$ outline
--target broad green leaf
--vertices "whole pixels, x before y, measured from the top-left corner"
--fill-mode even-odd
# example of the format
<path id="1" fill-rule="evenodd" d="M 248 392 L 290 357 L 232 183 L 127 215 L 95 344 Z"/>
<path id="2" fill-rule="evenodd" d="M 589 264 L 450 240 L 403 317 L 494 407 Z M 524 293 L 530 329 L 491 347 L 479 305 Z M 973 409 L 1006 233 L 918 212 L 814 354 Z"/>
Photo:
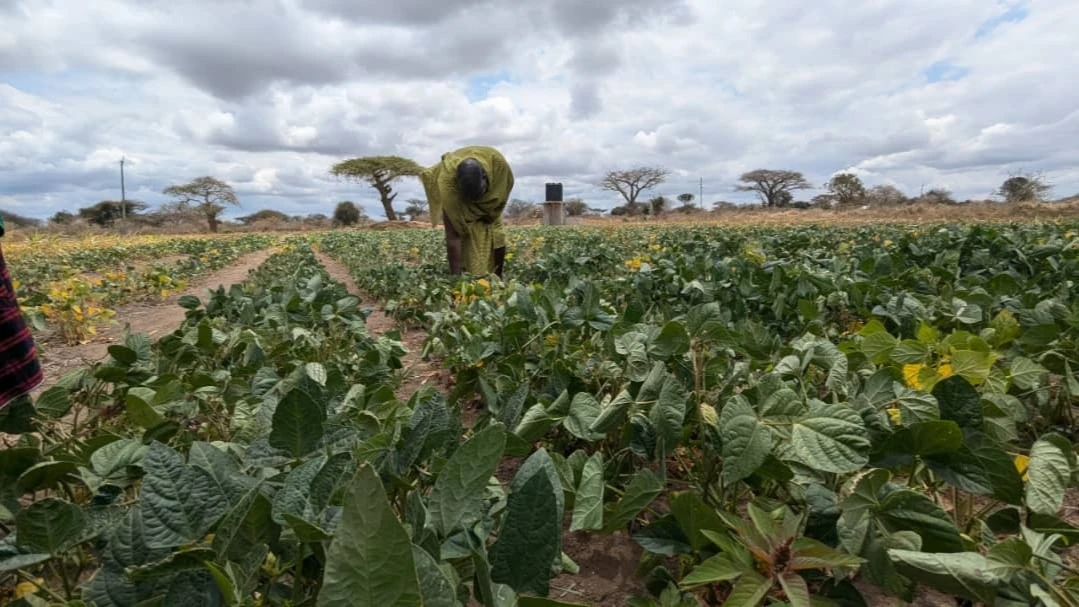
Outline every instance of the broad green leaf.
<path id="1" fill-rule="evenodd" d="M 976 385 L 983 383 L 989 376 L 993 363 L 993 357 L 990 353 L 972 350 L 959 350 L 952 353 L 951 364 L 956 377 L 962 377 L 971 384 Z"/>
<path id="2" fill-rule="evenodd" d="M 917 533 L 920 538 L 924 550 L 932 552 L 958 552 L 964 549 L 962 538 L 951 517 L 927 496 L 908 489 L 900 489 L 888 493 L 880 502 L 874 514 L 879 524 L 892 533 L 907 531 Z"/>
<path id="3" fill-rule="evenodd" d="M 1031 511 L 1042 514 L 1056 515 L 1063 505 L 1064 492 L 1069 488 L 1072 471 L 1072 465 L 1066 449 L 1071 450 L 1070 443 L 1058 435 L 1053 434 L 1040 437 L 1031 448 L 1029 465 L 1027 469 L 1028 481 L 1026 488 L 1026 505 Z"/>
<path id="4" fill-rule="evenodd" d="M 533 442 L 539 440 L 560 418 L 551 415 L 541 403 L 537 403 L 527 409 L 522 418 L 514 430 L 514 433 L 527 442 Z"/>
<path id="5" fill-rule="evenodd" d="M 1010 538 L 992 546 L 987 555 L 987 560 L 991 568 L 991 573 L 1005 579 L 1021 572 L 1029 566 L 1034 553 L 1032 549 L 1026 542 L 1019 538 Z"/>
<path id="6" fill-rule="evenodd" d="M 582 471 L 581 479 L 576 491 L 574 502 L 573 516 L 570 531 L 587 530 L 598 530 L 602 528 L 603 518 L 603 502 L 605 486 L 603 453 L 597 450 L 587 461 Z"/>
<path id="7" fill-rule="evenodd" d="M 202 569 L 204 561 L 212 561 L 215 556 L 214 551 L 203 546 L 191 546 L 171 551 L 163 559 L 127 568 L 127 576 L 134 581 L 142 581 L 165 577 L 170 577 L 182 571 L 196 569 Z"/>
<path id="8" fill-rule="evenodd" d="M 807 583 L 801 576 L 795 573 L 789 572 L 779 575 L 779 582 L 786 595 L 791 607 L 812 607 L 813 604 Z"/>
<path id="9" fill-rule="evenodd" d="M 939 405 L 941 419 L 955 421 L 963 430 L 974 430 L 981 431 L 983 422 L 983 414 L 980 396 L 968 380 L 961 376 L 957 375 L 945 379 L 939 382 L 933 387 L 932 394 L 936 399 Z"/>
<path id="10" fill-rule="evenodd" d="M 650 469 L 641 468 L 632 478 L 626 487 L 623 497 L 614 507 L 611 515 L 606 518 L 605 528 L 609 530 L 620 529 L 632 521 L 642 510 L 648 506 L 657 498 L 664 488 L 663 484 Z"/>
<path id="11" fill-rule="evenodd" d="M 819 569 L 843 567 L 856 568 L 864 562 L 860 557 L 840 552 L 817 540 L 806 537 L 798 537 L 791 545 L 792 556 L 789 567 L 796 570 Z"/>
<path id="12" fill-rule="evenodd" d="M 189 449 L 188 460 L 189 465 L 200 469 L 212 479 L 218 491 L 223 495 L 233 504 L 237 503 L 255 482 L 242 473 L 234 460 L 223 451 L 205 442 L 200 441 L 192 444 Z"/>
<path id="13" fill-rule="evenodd" d="M 699 550 L 707 544 L 709 540 L 702 532 L 707 531 L 719 532 L 725 529 L 723 522 L 716 513 L 715 509 L 707 505 L 696 492 L 675 492 L 670 498 L 670 508 L 680 527 L 694 550 Z"/>
<path id="14" fill-rule="evenodd" d="M 561 517 L 556 490 L 547 474 L 537 471 L 530 476 L 519 489 L 510 493 L 508 501 L 506 518 L 490 551 L 491 581 L 508 585 L 517 593 L 532 593 L 544 596 L 549 592 L 549 581 L 552 575 L 552 565 L 560 553 Z"/>
<path id="15" fill-rule="evenodd" d="M 757 607 L 773 587 L 772 580 L 764 577 L 754 571 L 748 571 L 738 579 L 723 605 L 727 607 Z"/>
<path id="16" fill-rule="evenodd" d="M 591 431 L 590 428 L 601 415 L 601 406 L 592 395 L 586 392 L 578 392 L 572 399 L 568 416 L 563 421 L 563 425 L 568 432 L 579 439 L 587 441 L 594 441 L 603 438 L 603 433 Z"/>
<path id="17" fill-rule="evenodd" d="M 653 521 L 642 529 L 632 534 L 632 539 L 648 552 L 665 556 L 674 556 L 682 554 L 692 554 L 693 550 L 683 532 L 678 522 L 673 515 L 666 515 Z"/>
<path id="18" fill-rule="evenodd" d="M 405 530 L 392 511 L 381 481 L 373 468 L 366 464 L 358 467 L 346 500 L 337 533 L 326 550 L 326 560 L 323 584 L 318 596 L 318 606 L 350 606 L 359 604 L 383 607 L 414 607 L 423 603 L 411 543 Z"/>
<path id="19" fill-rule="evenodd" d="M 604 403 L 598 416 L 593 420 L 588 429 L 590 432 L 604 434 L 624 423 L 635 403 L 633 398 L 627 390 L 622 390 L 614 399 Z"/>
<path id="20" fill-rule="evenodd" d="M 494 473 L 505 449 L 506 440 L 504 428 L 500 425 L 492 425 L 480 431 L 459 447 L 442 468 L 435 482 L 429 503 L 431 519 L 442 536 L 446 537 L 461 523 L 467 525 L 477 520 L 481 516 L 478 512 L 488 480 Z"/>
<path id="21" fill-rule="evenodd" d="M 16 516 L 16 532 L 19 547 L 40 553 L 57 555 L 75 546 L 78 542 L 88 522 L 82 510 L 75 504 L 56 498 L 46 498 L 35 502 L 20 510 Z"/>
<path id="22" fill-rule="evenodd" d="M 933 342 L 926 342 L 910 340 L 903 340 L 891 350 L 890 357 L 893 362 L 901 364 L 915 364 L 924 363 L 929 355 L 929 348 L 927 344 Z"/>
<path id="23" fill-rule="evenodd" d="M 722 440 L 723 474 L 726 481 L 735 482 L 748 477 L 758 470 L 771 452 L 773 439 L 771 430 L 760 422 L 756 412 L 743 395 L 737 395 L 728 401 L 721 411 L 719 418 L 720 435 Z"/>
<path id="24" fill-rule="evenodd" d="M 679 441 L 686 412 L 687 398 L 685 389 L 681 382 L 673 376 L 668 376 L 662 387 L 657 401 L 652 407 L 650 414 L 650 419 L 656 430 L 658 438 L 663 439 L 666 449 L 673 449 Z"/>
<path id="25" fill-rule="evenodd" d="M 992 571 L 991 566 L 983 555 L 971 552 L 941 554 L 895 549 L 887 551 L 900 573 L 920 583 L 950 595 L 962 597 L 985 604 L 992 604 L 997 594 L 996 587 L 1000 580 Z"/>
<path id="26" fill-rule="evenodd" d="M 734 580 L 748 572 L 752 572 L 752 569 L 748 569 L 732 560 L 727 554 L 721 553 L 707 559 L 695 567 L 682 580 L 680 585 L 683 589 L 690 590 L 698 587 L 715 583 Z"/>
<path id="27" fill-rule="evenodd" d="M 690 338 L 685 328 L 681 322 L 673 320 L 667 322 L 653 342 L 653 351 L 659 358 L 667 358 L 684 354 L 688 351 L 690 343 Z"/>
<path id="28" fill-rule="evenodd" d="M 200 469 L 186 465 L 179 453 L 155 440 L 150 446 L 143 460 L 145 475 L 142 481 L 140 504 L 145 531 L 147 545 L 154 548 L 169 548 L 186 544 L 202 538 L 225 512 L 228 506 L 227 496 L 222 494 L 211 477 Z"/>
<path id="29" fill-rule="evenodd" d="M 324 434 L 325 408 L 319 404 L 304 390 L 298 388 L 292 390 L 277 404 L 272 417 L 272 429 L 269 435 L 270 446 L 289 452 L 294 458 L 299 458 L 313 451 L 319 444 Z"/>
<path id="30" fill-rule="evenodd" d="M 895 381 L 894 388 L 896 395 L 896 404 L 900 411 L 903 425 L 908 425 L 920 422 L 930 422 L 940 419 L 940 410 L 936 399 L 933 395 L 910 389 Z"/>
<path id="31" fill-rule="evenodd" d="M 1026 357 L 1018 357 L 1012 361 L 1009 369 L 1010 377 L 1015 386 L 1024 391 L 1034 390 L 1045 386 L 1048 374 L 1048 370 Z"/>
<path id="32" fill-rule="evenodd" d="M 806 416 L 796 421 L 792 426 L 791 445 L 800 462 L 814 469 L 836 473 L 847 473 L 859 470 L 868 462 L 870 443 L 862 418 L 855 410 L 848 406 L 814 402 Z"/>
<path id="33" fill-rule="evenodd" d="M 888 362 L 893 350 L 894 350 L 899 342 L 896 338 L 888 333 L 878 321 L 873 321 L 863 329 L 861 333 L 864 337 L 860 345 L 862 353 L 872 362 L 876 364 L 884 364 Z M 865 330 L 875 323 L 881 330 L 872 332 L 866 335 Z"/>
<path id="34" fill-rule="evenodd" d="M 258 485 L 252 487 L 241 498 L 222 518 L 215 532 L 212 546 L 219 559 L 227 558 L 238 562 L 259 545 L 273 541 L 278 535 L 279 530 L 272 518 L 272 507 L 270 501 L 261 493 Z"/>
<path id="35" fill-rule="evenodd" d="M 959 450 L 963 445 L 964 438 L 961 428 L 953 421 L 945 420 L 915 423 L 898 430 L 888 442 L 889 448 L 896 452 L 922 456 L 930 456 L 953 452 Z"/>
<path id="36" fill-rule="evenodd" d="M 70 411 L 72 404 L 69 394 L 69 390 L 65 387 L 60 385 L 55 385 L 43 391 L 38 397 L 34 404 L 34 408 L 40 414 L 53 419 L 60 419 Z"/>
<path id="37" fill-rule="evenodd" d="M 423 607 L 458 607 L 458 603 L 454 587 L 433 557 L 420 547 L 412 545 L 412 552 L 418 578 L 419 585 L 423 599 Z"/>
<path id="38" fill-rule="evenodd" d="M 145 429 L 152 429 L 165 421 L 161 413 L 153 405 L 156 394 L 154 390 L 142 387 L 133 387 L 128 390 L 125 399 L 125 406 L 128 416 L 133 423 Z"/>

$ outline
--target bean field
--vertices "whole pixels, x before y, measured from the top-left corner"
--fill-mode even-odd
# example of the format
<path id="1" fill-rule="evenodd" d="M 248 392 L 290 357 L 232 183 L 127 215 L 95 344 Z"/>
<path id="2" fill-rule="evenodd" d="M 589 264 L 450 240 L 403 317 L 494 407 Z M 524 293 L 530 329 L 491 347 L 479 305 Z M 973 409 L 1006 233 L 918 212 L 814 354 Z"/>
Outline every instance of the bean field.
<path id="1" fill-rule="evenodd" d="M 27 317 L 72 341 L 91 339 L 107 311 L 262 248 L 271 254 L 241 282 L 178 299 L 185 319 L 168 335 L 125 334 L 105 359 L 67 374 L 39 394 L 0 410 L 0 600 L 22 605 L 322 605 L 538 607 L 615 604 L 642 607 L 923 604 L 928 591 L 950 605 L 1079 606 L 1076 415 L 1079 398 L 1079 222 L 757 227 L 667 225 L 511 228 L 505 278 L 448 277 L 441 230 L 349 231 L 193 239 L 17 251 L 8 259 Z M 621 590 L 590 593 L 580 547 L 615 540 L 632 546 L 632 581 Z M 415 363 L 438 371 L 437 379 L 408 392 L 403 388 Z M 129 265 L 136 256 L 176 256 L 170 264 Z M 346 269 L 349 285 L 327 270 L 327 259 Z M 383 315 L 397 324 L 392 331 L 371 329 Z"/>

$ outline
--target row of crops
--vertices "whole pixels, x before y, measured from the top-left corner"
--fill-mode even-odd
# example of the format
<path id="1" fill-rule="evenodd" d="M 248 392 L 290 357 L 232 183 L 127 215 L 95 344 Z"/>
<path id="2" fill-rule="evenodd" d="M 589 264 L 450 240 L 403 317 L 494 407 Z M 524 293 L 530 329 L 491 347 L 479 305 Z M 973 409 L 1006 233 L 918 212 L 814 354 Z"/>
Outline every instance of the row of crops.
<path id="1" fill-rule="evenodd" d="M 641 607 L 708 605 L 864 605 L 866 588 L 911 601 L 922 587 L 989 605 L 1077 605 L 1079 578 L 1068 551 L 1079 534 L 1071 490 L 1076 484 L 1074 405 L 1079 404 L 1079 308 L 1071 294 L 1079 277 L 1079 226 L 1059 224 L 965 226 L 753 229 L 712 227 L 534 228 L 511 230 L 507 280 L 453 280 L 445 275 L 440 231 L 339 232 L 292 238 L 243 284 L 179 302 L 188 310 L 183 326 L 155 343 L 138 334 L 109 349 L 110 359 L 72 375 L 36 399 L 3 410 L 0 430 L 18 437 L 0 455 L 0 579 L 27 605 L 570 605 L 553 597 L 552 579 L 580 570 L 564 546 L 566 533 L 626 534 L 641 548 L 639 593 L 620 602 Z M 405 351 L 399 341 L 367 332 L 365 308 L 317 264 L 312 245 L 346 263 L 358 285 L 401 321 L 427 329 L 425 353 L 453 372 L 452 390 L 421 389 L 405 402 L 395 397 Z M 479 403 L 481 415 L 461 415 Z"/>
<path id="2" fill-rule="evenodd" d="M 265 235 L 244 235 L 239 237 L 191 238 L 155 236 L 127 237 L 95 237 L 53 241 L 42 239 L 5 246 L 5 256 L 9 265 L 18 270 L 14 286 L 21 306 L 34 328 L 39 332 L 48 331 L 70 345 L 93 338 L 99 328 L 114 319 L 117 306 L 131 302 L 162 299 L 185 288 L 190 279 L 232 264 L 242 255 L 269 246 L 275 238 Z"/>

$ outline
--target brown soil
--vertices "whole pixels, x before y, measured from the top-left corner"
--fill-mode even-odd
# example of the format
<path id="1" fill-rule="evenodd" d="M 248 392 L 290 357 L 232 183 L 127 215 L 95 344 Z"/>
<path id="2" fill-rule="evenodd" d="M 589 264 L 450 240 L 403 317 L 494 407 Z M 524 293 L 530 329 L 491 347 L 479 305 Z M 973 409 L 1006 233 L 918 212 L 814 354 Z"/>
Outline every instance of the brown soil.
<path id="1" fill-rule="evenodd" d="M 35 396 L 61 379 L 68 373 L 101 360 L 107 356 L 107 348 L 111 345 L 122 342 L 126 327 L 132 333 L 147 333 L 151 339 L 157 339 L 175 330 L 185 318 L 186 310 L 176 303 L 182 295 L 194 295 L 204 299 L 206 291 L 242 282 L 247 276 L 249 271 L 258 267 L 272 253 L 268 250 L 261 250 L 243 256 L 234 264 L 204 277 L 194 279 L 185 291 L 176 293 L 162 301 L 133 303 L 118 307 L 112 323 L 99 330 L 97 337 L 88 343 L 71 346 L 47 337 L 38 339 L 38 346 L 46 381 L 30 394 Z"/>

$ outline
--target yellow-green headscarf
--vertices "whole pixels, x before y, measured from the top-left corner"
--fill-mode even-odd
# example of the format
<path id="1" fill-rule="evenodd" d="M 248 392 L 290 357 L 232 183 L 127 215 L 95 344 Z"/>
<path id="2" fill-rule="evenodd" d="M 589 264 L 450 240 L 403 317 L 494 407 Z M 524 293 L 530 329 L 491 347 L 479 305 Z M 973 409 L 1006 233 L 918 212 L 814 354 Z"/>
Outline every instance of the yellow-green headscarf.
<path id="1" fill-rule="evenodd" d="M 505 236 L 501 218 L 514 184 L 513 174 L 503 155 L 491 146 L 468 146 L 443 155 L 440 162 L 422 171 L 420 175 L 429 204 L 432 224 L 437 225 L 445 218 L 462 238 L 462 264 L 464 271 L 476 275 L 486 275 L 494 270 L 493 250 L 505 246 Z M 457 192 L 456 171 L 458 164 L 466 158 L 475 158 L 485 170 L 489 180 L 487 195 L 479 201 L 468 201 L 461 198 Z"/>

